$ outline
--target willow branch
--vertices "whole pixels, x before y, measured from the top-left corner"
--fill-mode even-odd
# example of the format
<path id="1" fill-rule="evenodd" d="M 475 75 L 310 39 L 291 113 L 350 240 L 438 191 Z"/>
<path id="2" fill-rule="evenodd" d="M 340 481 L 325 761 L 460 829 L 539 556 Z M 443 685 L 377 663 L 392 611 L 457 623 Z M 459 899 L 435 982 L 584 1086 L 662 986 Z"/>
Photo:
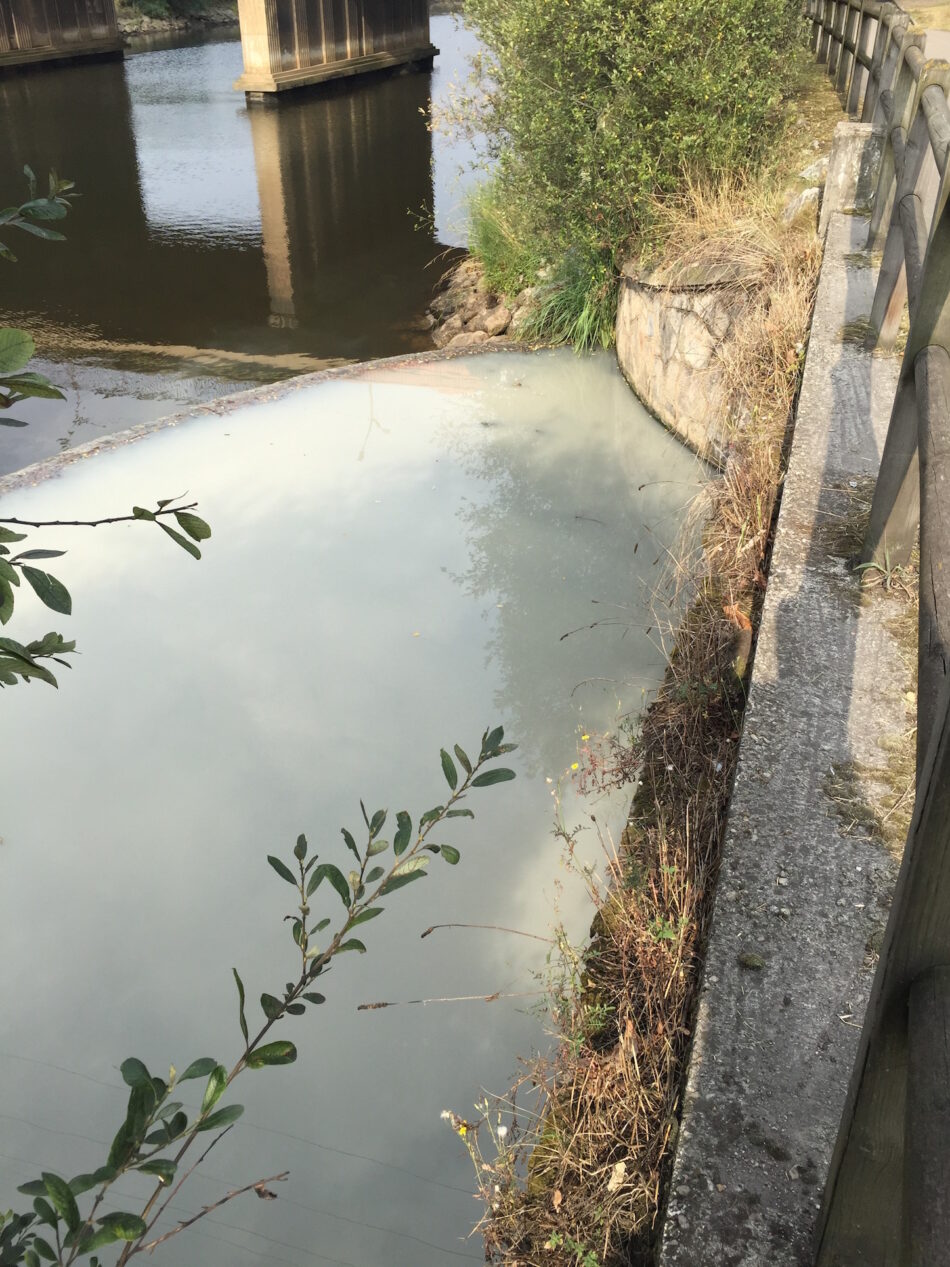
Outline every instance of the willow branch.
<path id="1" fill-rule="evenodd" d="M 197 1222 L 202 1218 L 234 1199 L 251 1191 L 255 1191 L 264 1199 L 273 1199 L 275 1194 L 267 1192 L 266 1185 L 275 1182 L 286 1181 L 290 1171 L 285 1171 L 268 1178 L 260 1180 L 230 1191 L 217 1201 L 204 1207 L 195 1215 L 181 1222 L 158 1238 L 140 1247 L 136 1252 L 146 1251 L 151 1253 L 160 1245 L 175 1235 Z"/>
<path id="2" fill-rule="evenodd" d="M 75 526 L 94 527 L 128 521 L 150 521 L 144 517 L 131 514 L 86 521 L 31 521 L 14 517 L 0 518 L 0 523 L 37 528 Z M 195 509 L 199 503 L 196 502 L 173 507 L 170 506 L 150 512 L 150 518 L 153 519 Z"/>

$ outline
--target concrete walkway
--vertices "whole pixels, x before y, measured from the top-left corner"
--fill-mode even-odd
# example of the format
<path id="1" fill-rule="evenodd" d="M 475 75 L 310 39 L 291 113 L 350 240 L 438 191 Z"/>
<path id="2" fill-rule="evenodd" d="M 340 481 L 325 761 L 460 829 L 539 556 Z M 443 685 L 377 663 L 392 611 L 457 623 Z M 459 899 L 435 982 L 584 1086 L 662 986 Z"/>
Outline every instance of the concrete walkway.
<path id="1" fill-rule="evenodd" d="M 906 729 L 912 678 L 895 633 L 902 607 L 882 592 L 864 598 L 844 561 L 843 531 L 878 465 L 900 360 L 865 353 L 853 324 L 869 314 L 876 275 L 864 248 L 868 221 L 859 215 L 832 214 L 788 473 L 781 509 L 728 828 L 661 1259 L 663 1267 L 812 1267 L 817 1212 L 848 1082 L 897 864 L 874 828 L 873 804 L 886 780 L 891 736 L 896 744 Z"/>

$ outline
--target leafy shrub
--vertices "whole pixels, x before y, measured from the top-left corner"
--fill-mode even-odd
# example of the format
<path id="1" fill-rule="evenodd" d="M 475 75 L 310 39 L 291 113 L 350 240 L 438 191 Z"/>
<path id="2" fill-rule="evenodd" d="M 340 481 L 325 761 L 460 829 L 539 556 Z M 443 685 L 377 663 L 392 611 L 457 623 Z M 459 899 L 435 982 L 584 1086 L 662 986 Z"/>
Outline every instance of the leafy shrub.
<path id="1" fill-rule="evenodd" d="M 500 161 L 490 190 L 479 197 L 473 210 L 473 246 L 497 277 L 520 273 L 522 260 L 561 260 L 571 251 L 575 259 L 567 271 L 572 293 L 590 311 L 604 308 L 598 297 L 605 273 L 615 277 L 622 254 L 650 242 L 655 201 L 676 194 L 688 177 L 711 180 L 757 169 L 769 156 L 783 125 L 782 101 L 794 63 L 799 6 L 789 0 L 484 0 L 467 0 L 466 13 L 489 51 L 482 69 L 482 91 L 474 103 Z M 588 270 L 589 286 L 578 287 L 578 268 Z"/>

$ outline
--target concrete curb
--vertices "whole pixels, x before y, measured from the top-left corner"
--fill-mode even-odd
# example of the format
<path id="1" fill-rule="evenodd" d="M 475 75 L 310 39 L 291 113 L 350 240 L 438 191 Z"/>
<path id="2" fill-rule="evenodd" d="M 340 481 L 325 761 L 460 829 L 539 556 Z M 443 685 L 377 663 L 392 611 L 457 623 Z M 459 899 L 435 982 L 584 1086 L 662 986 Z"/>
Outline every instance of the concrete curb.
<path id="1" fill-rule="evenodd" d="M 816 1218 L 871 982 L 872 948 L 883 926 L 896 871 L 895 859 L 866 832 L 844 830 L 826 793 L 830 768 L 883 769 L 888 762 L 879 742 L 884 730 L 904 730 L 908 676 L 885 603 L 862 604 L 855 579 L 830 544 L 827 525 L 848 515 L 856 482 L 877 472 L 900 360 L 874 357 L 847 337 L 847 327 L 870 312 L 875 274 L 863 252 L 867 219 L 829 208 L 825 254 L 760 633 L 704 976 L 660 1260 L 662 1267 L 811 1267 Z M 860 172 L 862 155 L 852 152 L 846 169 Z"/>

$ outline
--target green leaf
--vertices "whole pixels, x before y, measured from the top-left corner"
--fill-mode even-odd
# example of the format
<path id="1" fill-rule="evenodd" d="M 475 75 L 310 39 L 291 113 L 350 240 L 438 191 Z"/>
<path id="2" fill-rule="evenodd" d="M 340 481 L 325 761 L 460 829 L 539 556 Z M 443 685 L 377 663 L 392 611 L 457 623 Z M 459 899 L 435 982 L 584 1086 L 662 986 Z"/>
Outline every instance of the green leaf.
<path id="1" fill-rule="evenodd" d="M 104 1215 L 98 1220 L 100 1229 L 111 1231 L 115 1240 L 133 1241 L 144 1235 L 147 1229 L 145 1222 L 142 1218 L 134 1214 L 125 1212 L 115 1212 Z M 88 1252 L 88 1247 L 84 1247 L 84 1252 Z"/>
<path id="2" fill-rule="evenodd" d="M 57 1262 L 57 1256 L 55 1252 L 46 1240 L 39 1236 L 33 1235 L 32 1246 L 39 1256 L 47 1261 L 53 1262 Z"/>
<path id="3" fill-rule="evenodd" d="M 65 555 L 66 551 L 60 550 L 38 549 L 33 549 L 19 552 L 15 557 L 17 561 L 28 559 L 35 559 L 59 557 Z"/>
<path id="4" fill-rule="evenodd" d="M 35 353 L 35 341 L 29 333 L 10 327 L 0 327 L 0 374 L 10 374 L 23 368 Z"/>
<path id="5" fill-rule="evenodd" d="M 298 861 L 302 861 L 306 858 L 308 846 L 305 834 L 299 834 L 294 850 L 294 856 Z"/>
<path id="6" fill-rule="evenodd" d="M 291 884 L 297 886 L 297 880 L 287 866 L 279 859 L 269 854 L 266 859 L 279 876 Z"/>
<path id="7" fill-rule="evenodd" d="M 294 1003 L 286 1004 L 286 1012 L 291 1015 L 301 1015 L 305 1013 L 306 1009 L 303 1004 L 296 1002 Z"/>
<path id="8" fill-rule="evenodd" d="M 155 519 L 155 513 L 140 506 L 133 506 L 132 513 L 134 518 L 143 520 L 154 521 Z"/>
<path id="9" fill-rule="evenodd" d="M 374 883 L 378 880 L 385 874 L 384 867 L 376 866 L 371 869 L 367 874 L 365 878 L 368 885 Z"/>
<path id="10" fill-rule="evenodd" d="M 320 932 L 327 928 L 332 921 L 328 918 L 324 918 L 316 924 L 313 930 L 315 932 Z"/>
<path id="11" fill-rule="evenodd" d="M 358 862 L 361 861 L 360 853 L 353 836 L 346 828 L 341 828 L 341 833 L 343 836 L 347 847 L 353 854 L 356 858 Z"/>
<path id="12" fill-rule="evenodd" d="M 179 511 L 175 513 L 175 518 L 180 528 L 195 541 L 205 540 L 211 537 L 212 533 L 210 526 L 201 518 L 189 512 Z"/>
<path id="13" fill-rule="evenodd" d="M 244 1111 L 243 1106 L 239 1105 L 230 1105 L 216 1111 L 195 1125 L 195 1131 L 199 1132 L 221 1128 L 230 1125 L 241 1117 Z"/>
<path id="14" fill-rule="evenodd" d="M 8 581 L 0 579 L 0 624 L 7 624 L 12 615 L 14 607 L 14 599 L 13 588 Z"/>
<path id="15" fill-rule="evenodd" d="M 58 579 L 47 573 L 29 566 L 25 566 L 21 569 L 23 575 L 33 589 L 39 599 L 50 609 L 64 615 L 70 615 L 72 607 L 71 597 L 66 589 Z"/>
<path id="16" fill-rule="evenodd" d="M 387 815 L 387 810 L 379 810 L 375 812 L 369 825 L 369 831 L 371 839 L 375 838 L 385 823 Z"/>
<path id="17" fill-rule="evenodd" d="M 338 868 L 332 864 L 320 864 L 314 871 L 308 889 L 315 890 L 323 878 L 327 879 L 338 893 L 344 905 L 349 908 L 351 898 L 350 889 L 346 879 Z"/>
<path id="18" fill-rule="evenodd" d="M 33 199 L 21 205 L 19 209 L 21 215 L 26 215 L 39 220 L 59 220 L 65 218 L 67 214 L 67 208 L 51 198 Z"/>
<path id="19" fill-rule="evenodd" d="M 283 1010 L 283 1006 L 280 1000 L 265 992 L 260 996 L 260 1003 L 265 1016 L 269 1020 L 274 1020 L 278 1018 Z"/>
<path id="20" fill-rule="evenodd" d="M 217 1067 L 218 1063 L 214 1058 L 204 1057 L 196 1060 L 189 1065 L 183 1074 L 179 1075 L 177 1080 L 179 1083 L 191 1079 L 209 1076 L 213 1070 Z"/>
<path id="21" fill-rule="evenodd" d="M 369 921 L 383 913 L 384 908 L 376 907 L 362 912 L 350 921 L 348 927 L 352 928 Z"/>
<path id="22" fill-rule="evenodd" d="M 390 845 L 387 839 L 377 838 L 369 843 L 367 851 L 367 857 L 372 857 L 386 851 Z"/>
<path id="23" fill-rule="evenodd" d="M 173 1140 L 183 1134 L 188 1125 L 187 1115 L 183 1112 L 179 1112 L 174 1115 L 165 1125 L 166 1134 L 169 1141 Z"/>
<path id="24" fill-rule="evenodd" d="M 326 1001 L 325 996 L 317 992 L 306 992 L 301 996 L 311 1003 L 317 1005 L 323 1004 Z"/>
<path id="25" fill-rule="evenodd" d="M 475 777 L 472 783 L 472 787 L 484 787 L 515 779 L 516 775 L 514 771 L 504 768 L 499 768 L 487 771 Z"/>
<path id="26" fill-rule="evenodd" d="M 397 857 L 402 855 L 408 846 L 412 835 L 412 821 L 410 815 L 405 811 L 398 811 L 397 816 L 397 830 L 394 839 L 394 852 Z"/>
<path id="27" fill-rule="evenodd" d="M 366 953 L 366 948 L 364 944 L 357 939 L 349 939 L 341 944 L 337 949 L 337 954 L 349 951 L 356 951 L 360 953 Z"/>
<path id="28" fill-rule="evenodd" d="M 19 533 L 0 526 L 0 543 L 14 543 L 20 541 L 25 540 L 27 534 Z"/>
<path id="29" fill-rule="evenodd" d="M 158 1177 L 162 1185 L 167 1185 L 174 1179 L 177 1169 L 176 1163 L 166 1159 L 153 1159 L 141 1163 L 137 1168 L 140 1172 Z"/>
<path id="30" fill-rule="evenodd" d="M 7 392 L 24 397 L 30 397 L 65 400 L 65 396 L 60 389 L 50 382 L 44 375 L 31 371 L 23 370 L 11 375 L 0 376 L 0 386 Z"/>
<path id="31" fill-rule="evenodd" d="M 451 865 L 457 865 L 460 859 L 460 853 L 458 849 L 448 845 L 441 845 L 441 856 Z"/>
<path id="32" fill-rule="evenodd" d="M 49 1198 L 56 1211 L 64 1221 L 70 1232 L 74 1231 L 80 1224 L 81 1220 L 79 1210 L 74 1196 L 67 1182 L 56 1174 L 49 1172 L 43 1172 L 42 1177 Z"/>
<path id="33" fill-rule="evenodd" d="M 19 221 L 17 227 L 22 230 L 34 236 L 40 237 L 45 240 L 56 241 L 61 241 L 65 240 L 65 236 L 58 232 L 24 219 Z"/>
<path id="34" fill-rule="evenodd" d="M 115 1171 L 109 1167 L 101 1167 L 94 1172 L 81 1174 L 68 1181 L 70 1188 L 74 1195 L 78 1196 L 94 1187 L 107 1182 L 111 1182 L 115 1177 Z"/>
<path id="35" fill-rule="evenodd" d="M 438 820 L 445 811 L 445 806 L 439 805 L 428 810 L 420 817 L 420 830 L 430 822 Z"/>
<path id="36" fill-rule="evenodd" d="M 30 1197 L 45 1196 L 46 1192 L 46 1187 L 42 1180 L 33 1180 L 18 1186 L 17 1191 Z"/>
<path id="37" fill-rule="evenodd" d="M 282 1040 L 269 1043 L 257 1049 L 248 1056 L 247 1061 L 248 1067 L 252 1069 L 259 1069 L 267 1066 L 284 1065 L 295 1062 L 297 1058 L 297 1050 L 293 1043 Z"/>
<path id="38" fill-rule="evenodd" d="M 453 792 L 457 788 L 458 782 L 458 774 L 454 763 L 451 757 L 445 749 L 441 749 L 440 753 L 442 769 L 447 782 Z"/>
<path id="39" fill-rule="evenodd" d="M 22 428 L 30 425 L 25 421 L 19 420 L 0 413 L 0 426 L 3 426 L 15 428 Z"/>
<path id="40" fill-rule="evenodd" d="M 504 728 L 500 726 L 493 730 L 483 739 L 482 748 L 482 756 L 490 756 L 495 754 L 498 745 L 502 742 L 504 734 Z"/>
<path id="41" fill-rule="evenodd" d="M 54 1228 L 58 1225 L 58 1216 L 44 1196 L 37 1196 L 33 1202 L 33 1208 L 36 1215 L 40 1221 Z"/>
<path id="42" fill-rule="evenodd" d="M 408 859 L 401 863 L 395 869 L 393 875 L 398 876 L 422 870 L 427 867 L 429 859 L 424 856 L 417 855 Z"/>
<path id="43" fill-rule="evenodd" d="M 163 522 L 157 521 L 162 531 L 196 559 L 200 560 L 201 556 L 201 552 L 195 544 L 187 538 L 173 529 Z"/>
<path id="44" fill-rule="evenodd" d="M 124 1082 L 130 1087 L 134 1087 L 140 1083 L 151 1081 L 151 1076 L 145 1064 L 136 1058 L 130 1058 L 121 1063 L 120 1072 Z"/>
<path id="45" fill-rule="evenodd" d="M 456 743 L 454 750 L 456 757 L 467 775 L 471 775 L 473 767 L 471 762 L 464 750 Z"/>
<path id="46" fill-rule="evenodd" d="M 474 819 L 475 815 L 471 810 L 467 808 L 455 809 L 450 810 L 445 813 L 445 818 L 449 818 L 466 817 Z"/>
<path id="47" fill-rule="evenodd" d="M 217 1065 L 210 1075 L 201 1105 L 201 1113 L 205 1114 L 217 1103 L 227 1086 L 227 1069 L 222 1065 Z"/>
<path id="48" fill-rule="evenodd" d="M 249 1036 L 247 1023 L 245 1013 L 245 989 L 242 981 L 236 969 L 232 967 L 232 970 L 237 987 L 239 996 L 239 1021 L 241 1030 L 246 1044 L 249 1042 Z"/>
<path id="49" fill-rule="evenodd" d="M 411 873 L 395 876 L 393 877 L 383 885 L 380 891 L 380 895 L 387 895 L 406 885 L 424 877 L 427 873 L 423 871 L 416 871 Z"/>

